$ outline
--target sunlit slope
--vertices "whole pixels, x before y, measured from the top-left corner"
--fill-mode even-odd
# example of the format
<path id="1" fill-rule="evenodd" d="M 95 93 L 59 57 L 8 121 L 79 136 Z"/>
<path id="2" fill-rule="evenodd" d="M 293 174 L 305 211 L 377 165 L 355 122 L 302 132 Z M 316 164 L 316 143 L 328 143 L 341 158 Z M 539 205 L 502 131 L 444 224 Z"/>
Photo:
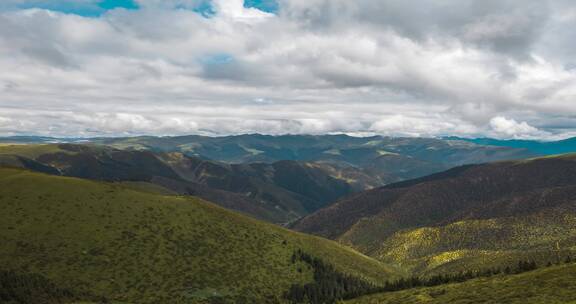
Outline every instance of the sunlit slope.
<path id="1" fill-rule="evenodd" d="M 376 261 L 329 241 L 296 233 L 239 215 L 194 198 L 163 196 L 131 190 L 120 186 L 71 178 L 51 176 L 15 169 L 0 169 L 0 264 L 3 269 L 29 274 L 42 274 L 60 287 L 132 303 L 196 303 L 211 298 L 225 298 L 252 303 L 279 298 L 292 284 L 312 281 L 312 272 L 304 265 L 290 262 L 293 251 L 299 248 L 334 265 L 341 271 L 361 276 L 374 281 L 382 281 L 394 274 L 393 270 Z"/>
<path id="2" fill-rule="evenodd" d="M 542 263 L 561 258 L 576 250 L 576 158 L 573 154 L 510 162 L 503 162 L 462 167 L 419 179 L 391 185 L 352 196 L 305 218 L 295 225 L 296 229 L 338 240 L 386 263 L 400 264 L 404 269 L 416 274 L 426 274 L 467 270 L 479 270 L 489 267 L 503 267 L 515 263 L 520 259 L 529 259 Z"/>
<path id="3" fill-rule="evenodd" d="M 385 240 L 381 245 L 381 249 L 374 255 L 381 260 L 399 264 L 415 273 L 433 274 L 440 272 L 449 273 L 464 270 L 481 270 L 488 267 L 499 267 L 504 268 L 509 265 L 515 265 L 518 260 L 534 260 L 541 265 L 559 260 L 563 261 L 567 256 L 571 256 L 576 250 L 576 213 L 563 209 L 540 212 L 526 216 L 509 217 L 479 220 L 473 220 L 461 221 L 443 226 L 420 228 L 400 231 Z"/>
<path id="4" fill-rule="evenodd" d="M 514 304 L 559 304 L 576 303 L 576 265 L 572 264 L 541 269 L 523 274 L 479 279 L 457 284 L 444 285 L 437 287 L 412 289 L 398 292 L 386 293 L 359 298 L 345 303 L 352 304 L 418 304 L 422 303 L 431 304 L 442 304 L 446 303 L 455 304 L 485 303 Z"/>
<path id="5" fill-rule="evenodd" d="M 53 153 L 73 153 L 72 151 L 68 151 L 61 149 L 60 145 L 54 144 L 23 145 L 15 144 L 0 144 L 0 155 L 16 155 L 28 158 L 33 159 L 44 154 Z"/>

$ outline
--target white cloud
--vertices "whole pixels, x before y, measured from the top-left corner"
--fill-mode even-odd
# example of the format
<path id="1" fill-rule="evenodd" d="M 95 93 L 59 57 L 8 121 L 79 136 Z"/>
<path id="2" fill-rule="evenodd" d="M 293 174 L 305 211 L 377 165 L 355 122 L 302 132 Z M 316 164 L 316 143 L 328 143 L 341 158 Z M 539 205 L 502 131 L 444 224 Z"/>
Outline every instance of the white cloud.
<path id="1" fill-rule="evenodd" d="M 534 138 L 540 137 L 545 133 L 541 131 L 525 122 L 519 122 L 515 120 L 504 117 L 498 116 L 490 120 L 490 125 L 492 129 L 498 137 L 511 138 L 519 139 Z"/>
<path id="2" fill-rule="evenodd" d="M 273 134 L 288 133 L 372 132 L 390 135 L 432 136 L 443 135 L 518 137 L 544 137 L 568 134 L 576 127 L 576 74 L 573 50 L 574 33 L 565 29 L 576 22 L 569 13 L 576 7 L 571 1 L 499 0 L 409 0 L 400 2 L 389 0 L 281 0 L 278 15 L 267 13 L 254 8 L 245 8 L 241 0 L 214 0 L 215 17 L 205 18 L 191 10 L 199 0 L 139 0 L 142 10 L 112 10 L 97 19 L 36 9 L 0 11 L 0 115 L 16 122 L 2 128 L 2 133 L 42 133 L 46 135 L 181 134 L 192 132 L 219 134 L 258 132 Z"/>
<path id="3" fill-rule="evenodd" d="M 465 135 L 478 133 L 478 128 L 471 124 L 458 120 L 431 115 L 430 117 L 425 116 L 419 117 L 409 117 L 399 114 L 397 114 L 377 121 L 371 125 L 370 130 L 377 134 L 381 134 L 393 136 L 407 136 L 428 137 L 442 135 Z"/>
<path id="4" fill-rule="evenodd" d="M 268 18 L 274 16 L 273 14 L 264 12 L 254 8 L 244 8 L 244 0 L 214 0 L 214 6 L 217 13 L 219 17 L 236 19 L 239 20 L 250 20 Z"/>
<path id="5" fill-rule="evenodd" d="M 9 126 L 9 125 L 12 121 L 11 119 L 4 117 L 0 117 L 0 128 L 4 128 Z"/>
<path id="6" fill-rule="evenodd" d="M 117 113 L 113 114 L 107 113 L 96 113 L 90 116 L 82 114 L 68 113 L 66 119 L 70 122 L 84 126 L 91 126 L 92 129 L 87 130 L 87 134 L 94 133 L 102 133 L 107 135 L 120 134 L 129 135 L 153 133 L 160 134 L 176 134 L 189 133 L 198 131 L 198 125 L 196 122 L 177 117 L 160 118 L 156 117 L 150 117 L 138 114 L 122 113 Z"/>

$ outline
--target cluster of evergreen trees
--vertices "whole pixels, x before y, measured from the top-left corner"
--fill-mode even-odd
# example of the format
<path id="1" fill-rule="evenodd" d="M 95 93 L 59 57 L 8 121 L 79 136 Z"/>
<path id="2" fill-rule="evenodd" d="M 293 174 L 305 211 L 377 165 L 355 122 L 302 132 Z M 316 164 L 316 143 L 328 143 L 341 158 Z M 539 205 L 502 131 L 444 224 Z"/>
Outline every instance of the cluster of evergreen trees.
<path id="1" fill-rule="evenodd" d="M 504 274 L 504 275 L 517 274 L 535 270 L 539 267 L 535 261 L 520 260 L 515 267 L 497 268 L 491 268 L 479 271 L 466 271 L 453 274 L 441 274 L 425 278 L 415 276 L 410 278 L 402 278 L 395 281 L 388 282 L 383 286 L 378 286 L 359 278 L 338 272 L 333 266 L 324 262 L 320 259 L 312 256 L 300 250 L 296 250 L 292 256 L 292 263 L 296 263 L 300 261 L 304 262 L 310 266 L 314 272 L 314 282 L 304 285 L 293 285 L 284 297 L 292 303 L 333 304 L 340 300 L 345 300 L 376 293 L 399 291 L 413 288 L 438 286 L 443 284 L 458 283 L 481 277 L 487 277 Z M 565 259 L 565 263 L 572 263 L 573 259 L 569 256 Z M 549 262 L 547 266 L 553 265 Z"/>
<path id="2" fill-rule="evenodd" d="M 104 299 L 82 294 L 77 294 L 67 289 L 60 288 L 44 277 L 36 274 L 32 275 L 26 274 L 27 275 L 18 274 L 12 271 L 0 271 L 0 303 L 15 304 L 25 304 L 34 303 L 53 304 L 68 303 L 83 300 L 89 300 L 101 303 L 109 303 Z"/>
<path id="3" fill-rule="evenodd" d="M 480 271 L 467 271 L 451 274 L 440 274 L 426 278 L 422 278 L 415 276 L 407 279 L 403 278 L 392 282 L 388 282 L 377 292 L 384 292 L 397 291 L 420 287 L 430 287 L 453 283 L 461 283 L 472 279 L 502 274 L 517 274 L 534 270 L 538 268 L 536 262 L 532 261 L 519 261 L 516 268 L 507 267 L 503 270 L 499 268 L 491 268 Z"/>
<path id="4" fill-rule="evenodd" d="M 304 285 L 293 285 L 285 295 L 286 299 L 293 303 L 326 304 L 331 304 L 337 302 L 335 301 L 350 299 L 375 292 L 378 288 L 377 286 L 360 278 L 338 272 L 332 265 L 326 263 L 320 259 L 312 256 L 300 250 L 296 250 L 292 256 L 292 263 L 294 264 L 300 261 L 309 265 L 314 270 L 314 282 Z"/>

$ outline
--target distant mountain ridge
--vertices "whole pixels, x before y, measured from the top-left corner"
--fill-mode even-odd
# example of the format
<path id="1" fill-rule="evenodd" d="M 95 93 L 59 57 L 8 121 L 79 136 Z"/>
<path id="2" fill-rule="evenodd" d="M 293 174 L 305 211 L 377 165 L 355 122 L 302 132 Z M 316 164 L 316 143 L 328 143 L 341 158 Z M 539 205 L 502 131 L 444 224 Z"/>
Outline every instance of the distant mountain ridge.
<path id="1" fill-rule="evenodd" d="M 379 157 L 390 155 L 401 155 L 417 159 L 426 162 L 436 163 L 440 162 L 452 166 L 475 162 L 484 162 L 502 159 L 506 157 L 524 157 L 528 155 L 519 149 L 513 149 L 493 146 L 487 147 L 459 140 L 448 140 L 429 138 L 399 138 L 378 136 L 366 137 L 353 137 L 345 135 L 294 135 L 272 136 L 255 134 L 219 137 L 190 136 L 168 137 L 148 137 L 91 139 L 91 142 L 107 145 L 122 149 L 135 149 L 156 150 L 166 152 L 178 151 L 188 155 L 231 163 L 260 162 L 272 162 L 282 160 L 295 160 L 313 162 L 329 162 L 346 163 L 361 167 L 366 166 Z"/>
<path id="2" fill-rule="evenodd" d="M 48 143 L 85 143 L 90 142 L 110 145 L 125 149 L 144 149 L 161 150 L 169 152 L 179 151 L 188 154 L 193 154 L 200 157 L 227 162 L 236 162 L 241 163 L 251 158 L 260 161 L 297 160 L 313 160 L 318 158 L 316 148 L 327 148 L 331 146 L 335 149 L 323 149 L 323 153 L 335 155 L 339 153 L 338 147 L 354 147 L 370 145 L 378 145 L 377 141 L 385 141 L 394 146 L 394 141 L 438 141 L 468 143 L 484 146 L 501 147 L 527 150 L 535 156 L 561 154 L 576 152 L 576 137 L 555 141 L 482 138 L 468 138 L 453 136 L 437 138 L 409 138 L 376 136 L 366 137 L 354 137 L 346 135 L 284 135 L 276 136 L 256 134 L 239 135 L 215 137 L 195 135 L 175 136 L 98 137 L 90 138 L 61 138 L 41 136 L 20 136 L 0 137 L 0 143 L 18 143 L 25 144 Z M 257 147 L 264 147 L 259 151 Z M 356 160 L 351 162 L 357 164 Z"/>
<path id="3" fill-rule="evenodd" d="M 282 161 L 269 164 L 261 163 L 232 165 L 186 156 L 178 152 L 168 153 L 121 150 L 103 146 L 68 144 L 50 144 L 48 145 L 30 145 L 0 146 L 0 164 L 23 168 L 45 173 L 114 182 L 139 182 L 147 184 L 131 185 L 145 188 L 154 185 L 174 194 L 193 195 L 212 201 L 226 208 L 242 212 L 258 218 L 277 223 L 285 223 L 317 210 L 336 200 L 353 192 L 353 187 L 344 180 L 332 177 L 330 173 L 320 167 L 294 161 Z"/>
<path id="4" fill-rule="evenodd" d="M 502 140 L 487 138 L 480 138 L 470 139 L 453 137 L 448 139 L 461 140 L 481 145 L 485 145 L 514 148 L 525 149 L 539 155 L 555 155 L 576 152 L 576 137 L 557 141 L 547 141 L 525 140 Z"/>
<path id="5" fill-rule="evenodd" d="M 459 165 L 531 157 L 535 155 L 524 149 L 478 145 L 464 141 L 426 138 L 354 137 L 343 135 L 298 135 L 270 136 L 253 134 L 249 135 L 218 137 L 197 136 L 161 137 L 149 136 L 122 138 L 62 139 L 42 137 L 22 137 L 0 138 L 0 148 L 21 145 L 31 142 L 35 145 L 48 143 L 53 147 L 66 147 L 61 151 L 48 151 L 39 155 L 13 155 L 10 161 L 40 172 L 51 173 L 55 170 L 64 175 L 110 181 L 131 181 L 151 183 L 179 194 L 196 195 L 215 202 L 222 206 L 277 223 L 285 223 L 306 215 L 352 193 L 400 181 L 416 178 L 445 170 Z M 9 162 L 5 154 L 4 161 Z"/>
<path id="6" fill-rule="evenodd" d="M 10 136 L 8 137 L 0 137 L 0 143 L 21 144 L 35 144 L 46 143 L 44 144 L 53 143 L 67 143 L 84 142 L 88 139 L 80 138 L 61 138 L 42 136 Z"/>
<path id="7" fill-rule="evenodd" d="M 465 164 L 527 158 L 541 155 L 525 149 L 481 145 L 461 140 L 450 140 L 430 138 L 401 138 L 376 136 L 366 137 L 355 137 L 344 135 L 290 135 L 274 136 L 255 134 L 233 136 L 209 137 L 196 135 L 169 137 L 156 137 L 150 136 L 119 138 L 101 138 L 87 139 L 88 142 L 105 145 L 124 150 L 148 150 L 156 152 L 179 152 L 189 156 L 222 162 L 238 164 L 259 162 L 272 163 L 285 160 L 291 160 L 317 164 L 354 183 L 359 190 L 423 176 Z"/>
<path id="8" fill-rule="evenodd" d="M 56 169 L 63 175 L 111 181 L 147 182 L 179 194 L 196 195 L 215 202 L 225 207 L 277 223 L 286 223 L 306 215 L 330 204 L 336 200 L 356 192 L 427 175 L 461 165 L 532 157 L 538 155 L 526 149 L 480 145 L 461 140 L 451 140 L 427 138 L 355 137 L 344 135 L 298 135 L 270 136 L 254 134 L 248 135 L 217 137 L 196 136 L 160 137 L 147 136 L 123 138 L 61 139 L 42 137 L 24 137 L 0 138 L 0 146 L 22 145 L 28 142 L 35 144 L 66 145 L 66 141 L 71 142 L 68 148 L 76 151 L 53 151 L 32 157 L 13 155 L 11 161 L 40 172 L 51 173 Z M 113 153 L 104 149 L 96 146 L 109 147 Z"/>

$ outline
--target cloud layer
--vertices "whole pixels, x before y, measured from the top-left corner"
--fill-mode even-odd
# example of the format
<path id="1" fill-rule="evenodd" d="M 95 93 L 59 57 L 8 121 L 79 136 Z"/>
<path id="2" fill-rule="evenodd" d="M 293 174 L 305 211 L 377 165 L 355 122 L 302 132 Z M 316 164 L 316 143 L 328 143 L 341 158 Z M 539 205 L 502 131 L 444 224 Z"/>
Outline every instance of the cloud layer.
<path id="1" fill-rule="evenodd" d="M 247 6 L 240 0 L 212 0 L 210 17 L 198 12 L 198 7 L 207 3 L 199 0 L 137 0 L 138 10 L 116 8 L 91 17 L 39 8 L 42 1 L 7 0 L 0 9 L 0 135 L 35 134 L 58 136 L 82 136 L 148 134 L 233 134 L 254 132 L 271 134 L 302 133 L 320 134 L 337 132 L 413 136 L 438 136 L 447 135 L 550 139 L 571 136 L 576 129 L 576 57 L 572 55 L 576 45 L 576 4 L 568 0 L 404 0 L 278 0 L 278 12 L 271 13 Z M 52 7 L 66 7 L 71 2 L 88 6 L 98 5 L 98 1 L 51 1 Z"/>

